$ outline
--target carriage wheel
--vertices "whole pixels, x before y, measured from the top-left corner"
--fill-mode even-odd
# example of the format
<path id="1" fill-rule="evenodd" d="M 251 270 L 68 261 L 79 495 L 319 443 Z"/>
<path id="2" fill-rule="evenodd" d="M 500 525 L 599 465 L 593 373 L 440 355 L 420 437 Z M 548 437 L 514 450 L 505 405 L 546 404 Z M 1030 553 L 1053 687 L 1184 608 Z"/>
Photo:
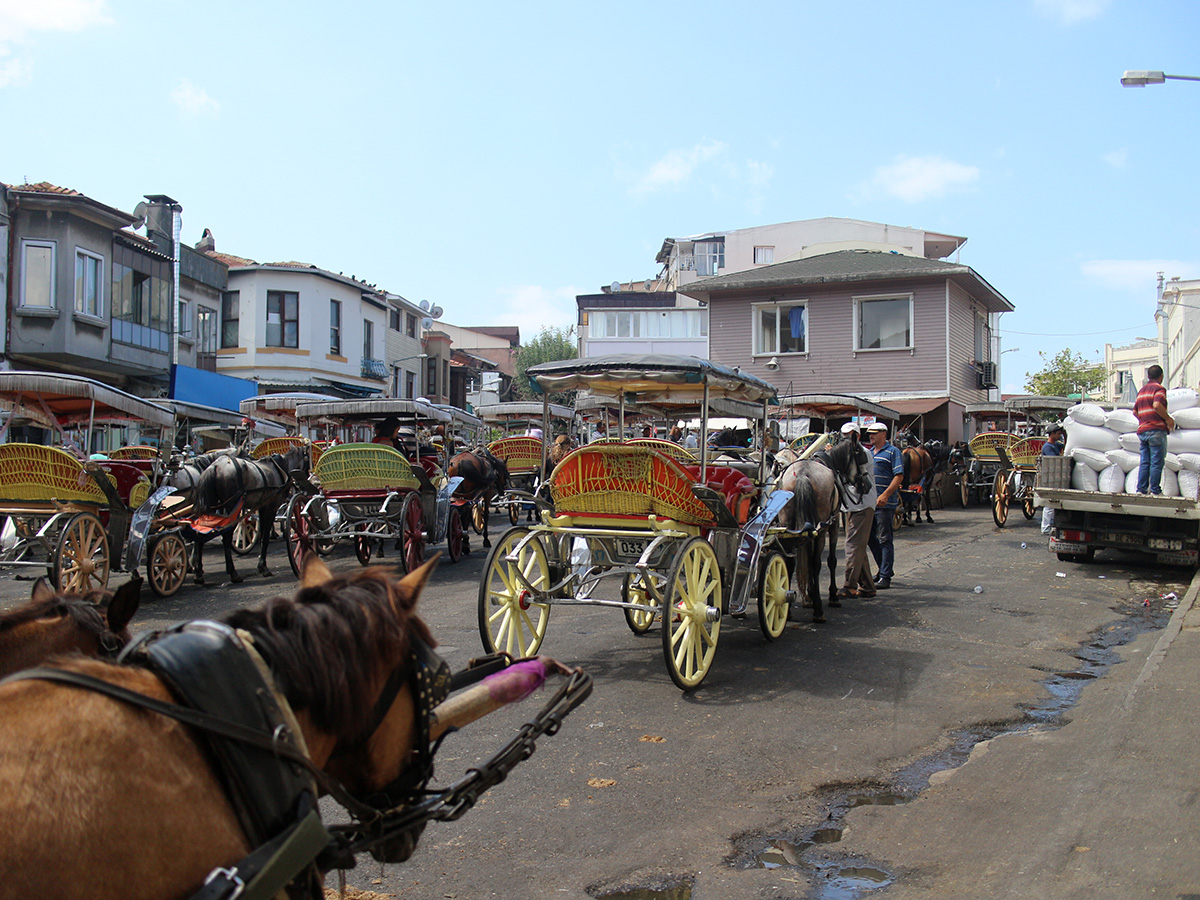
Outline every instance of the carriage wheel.
<path id="1" fill-rule="evenodd" d="M 84 593 L 91 590 L 106 589 L 110 565 L 110 552 L 107 534 L 99 518 L 90 513 L 81 513 L 74 516 L 60 533 L 54 556 L 54 580 L 59 591 L 66 593 Z"/>
<path id="2" fill-rule="evenodd" d="M 447 534 L 447 554 L 451 562 L 457 562 L 463 554 L 463 546 L 465 540 L 462 509 L 458 507 L 451 507 L 449 511 L 449 518 Z"/>
<path id="3" fill-rule="evenodd" d="M 423 513 L 419 493 L 413 490 L 405 496 L 400 515 L 400 537 L 402 549 L 402 565 L 406 572 L 413 572 L 424 562 L 425 535 Z"/>
<path id="4" fill-rule="evenodd" d="M 520 514 L 519 503 L 510 500 L 508 503 L 508 514 L 511 525 L 516 526 L 519 520 Z"/>
<path id="5" fill-rule="evenodd" d="M 300 577 L 304 555 L 313 549 L 310 519 L 302 510 L 307 498 L 297 493 L 289 500 L 284 517 L 284 539 L 290 565 L 295 576 Z"/>
<path id="6" fill-rule="evenodd" d="M 542 593 L 551 584 L 548 561 L 540 540 L 535 538 L 526 545 L 515 563 L 505 559 L 528 533 L 528 528 L 515 528 L 507 531 L 493 547 L 488 558 L 478 597 L 478 621 L 483 647 L 486 652 L 505 651 L 516 657 L 530 656 L 537 652 L 545 636 L 550 605 L 533 601 L 533 594 L 526 585 Z"/>
<path id="7" fill-rule="evenodd" d="M 1001 471 L 996 474 L 993 488 L 992 503 L 992 510 L 993 518 L 997 526 L 1003 528 L 1007 519 L 1008 509 L 1011 494 L 1006 471 Z"/>
<path id="8" fill-rule="evenodd" d="M 714 550 L 703 538 L 695 537 L 688 540 L 672 568 L 666 606 L 663 613 L 663 651 L 668 670 L 674 683 L 684 691 L 699 685 L 707 674 L 714 656 L 720 627 L 721 605 L 721 586 L 719 566 Z"/>
<path id="9" fill-rule="evenodd" d="M 1032 519 L 1036 513 L 1035 498 L 1032 486 L 1026 482 L 1023 487 L 1022 510 L 1024 517 L 1028 520 Z"/>
<path id="10" fill-rule="evenodd" d="M 232 538 L 232 549 L 238 556 L 247 556 L 252 554 L 258 549 L 260 516 L 256 512 L 244 512 L 234 527 Z"/>
<path id="11" fill-rule="evenodd" d="M 959 485 L 960 491 L 960 501 L 962 508 L 969 508 L 971 497 L 971 490 L 970 486 L 969 473 L 964 471 L 960 475 Z"/>
<path id="12" fill-rule="evenodd" d="M 634 634 L 645 634 L 652 626 L 659 610 L 656 602 L 647 590 L 643 575 L 630 573 L 625 576 L 622 585 L 622 601 L 639 605 L 638 609 L 627 608 L 623 610 L 627 624 Z"/>
<path id="13" fill-rule="evenodd" d="M 354 536 L 356 557 L 362 566 L 368 565 L 372 556 L 374 539 L 360 536 Z M 365 523 L 356 524 L 356 531 L 362 532 L 368 530 L 369 526 Z"/>
<path id="14" fill-rule="evenodd" d="M 181 536 L 176 532 L 169 532 L 160 536 L 151 544 L 148 557 L 147 574 L 150 588 L 157 597 L 169 597 L 177 593 L 186 579 L 187 569 L 187 547 Z"/>
<path id="15" fill-rule="evenodd" d="M 480 499 L 472 502 L 471 519 L 472 528 L 477 535 L 482 535 L 487 524 L 487 506 L 484 500 Z"/>
<path id="16" fill-rule="evenodd" d="M 790 577 L 783 555 L 774 551 L 768 557 L 762 568 L 760 576 L 758 611 L 760 628 L 767 640 L 774 641 L 782 635 L 786 625 L 789 611 L 788 592 Z"/>

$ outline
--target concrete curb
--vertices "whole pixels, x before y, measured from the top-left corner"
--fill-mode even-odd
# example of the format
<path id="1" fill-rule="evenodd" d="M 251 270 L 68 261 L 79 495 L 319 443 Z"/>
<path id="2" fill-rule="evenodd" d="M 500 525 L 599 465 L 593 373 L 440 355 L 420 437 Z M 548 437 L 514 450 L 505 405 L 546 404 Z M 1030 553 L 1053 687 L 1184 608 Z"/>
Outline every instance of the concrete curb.
<path id="1" fill-rule="evenodd" d="M 1120 708 L 1121 714 L 1126 714 L 1131 709 L 1134 697 L 1139 688 L 1153 676 L 1176 638 L 1180 634 L 1200 592 L 1200 570 L 1196 571 L 1188 588 L 1166 627 L 1146 659 L 1141 670 L 1126 694 Z M 1200 622 L 1193 621 L 1192 625 L 1200 625 Z"/>

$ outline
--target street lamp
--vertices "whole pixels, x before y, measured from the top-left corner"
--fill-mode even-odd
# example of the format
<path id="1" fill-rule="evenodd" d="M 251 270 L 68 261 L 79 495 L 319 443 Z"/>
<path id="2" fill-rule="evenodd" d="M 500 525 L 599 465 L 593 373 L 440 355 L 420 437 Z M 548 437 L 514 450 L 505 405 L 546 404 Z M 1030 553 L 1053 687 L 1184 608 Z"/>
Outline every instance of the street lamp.
<path id="1" fill-rule="evenodd" d="M 1121 84 L 1126 87 L 1143 87 L 1149 84 L 1162 84 L 1166 80 L 1177 80 L 1200 81 L 1200 76 L 1186 76 L 1165 74 L 1161 71 L 1131 70 L 1126 70 L 1121 79 Z"/>

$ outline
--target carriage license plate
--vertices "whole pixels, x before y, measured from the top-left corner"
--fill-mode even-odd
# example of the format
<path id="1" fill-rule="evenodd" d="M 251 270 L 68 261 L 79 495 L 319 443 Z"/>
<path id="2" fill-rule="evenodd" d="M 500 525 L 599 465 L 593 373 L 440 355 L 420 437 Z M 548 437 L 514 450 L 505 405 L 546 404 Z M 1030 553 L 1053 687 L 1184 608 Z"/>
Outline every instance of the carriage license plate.
<path id="1" fill-rule="evenodd" d="M 636 538 L 615 538 L 614 555 L 623 559 L 639 559 L 648 544 L 648 539 Z"/>

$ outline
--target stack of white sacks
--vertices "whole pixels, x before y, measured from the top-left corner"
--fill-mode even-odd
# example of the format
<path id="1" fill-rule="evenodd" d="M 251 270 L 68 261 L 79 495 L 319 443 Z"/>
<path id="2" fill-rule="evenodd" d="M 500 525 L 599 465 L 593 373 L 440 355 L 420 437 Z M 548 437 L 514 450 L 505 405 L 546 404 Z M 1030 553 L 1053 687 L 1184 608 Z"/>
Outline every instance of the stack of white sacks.
<path id="1" fill-rule="evenodd" d="M 1073 489 L 1114 493 L 1136 493 L 1140 458 L 1140 441 L 1136 433 L 1138 421 L 1132 410 L 1122 409 L 1107 413 L 1100 405 L 1084 403 L 1071 407 L 1064 422 L 1067 438 L 1064 454 L 1074 459 L 1071 485 Z M 1200 396 L 1192 389 L 1176 388 L 1167 391 L 1168 410 L 1175 421 L 1176 429 L 1168 435 L 1167 450 L 1161 484 L 1163 495 L 1200 499 Z"/>

